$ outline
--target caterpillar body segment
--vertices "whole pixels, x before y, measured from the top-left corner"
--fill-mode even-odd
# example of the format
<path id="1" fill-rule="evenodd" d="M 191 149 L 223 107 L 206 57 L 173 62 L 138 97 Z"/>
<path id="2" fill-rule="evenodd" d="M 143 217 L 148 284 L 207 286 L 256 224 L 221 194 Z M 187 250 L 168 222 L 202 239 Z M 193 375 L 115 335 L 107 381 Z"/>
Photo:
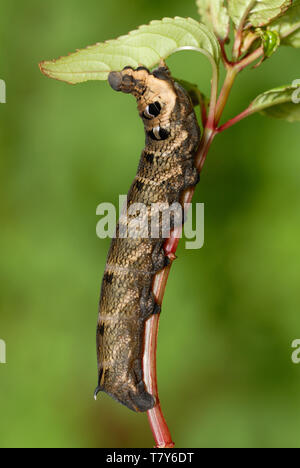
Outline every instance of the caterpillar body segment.
<path id="1" fill-rule="evenodd" d="M 145 147 L 142 152 L 137 172 L 128 194 L 127 205 L 117 226 L 116 235 L 112 242 L 108 255 L 101 291 L 97 331 L 98 385 L 95 394 L 102 390 L 132 410 L 140 412 L 146 411 L 155 406 L 155 397 L 148 393 L 144 382 L 142 361 L 143 359 L 145 324 L 151 315 L 160 312 L 160 307 L 156 303 L 152 290 L 154 276 L 169 263 L 163 249 L 164 242 L 170 230 L 183 221 L 181 217 L 172 216 L 174 205 L 182 211 L 181 197 L 184 190 L 199 183 L 199 176 L 194 164 L 194 158 L 200 142 L 200 131 L 190 98 L 185 90 L 174 81 L 166 67 L 161 67 L 151 73 L 143 66 L 135 70 L 127 66 L 122 72 L 112 72 L 109 76 L 109 83 L 114 90 L 130 94 L 136 98 L 139 114 L 143 120 L 145 131 Z M 146 219 L 142 231 L 136 232 L 135 220 Z M 164 230 L 164 219 L 169 219 L 167 234 Z M 152 208 L 158 204 L 161 208 L 159 215 Z M 137 204 L 144 206 L 143 211 L 133 209 Z M 120 236 L 125 230 L 128 237 Z"/>

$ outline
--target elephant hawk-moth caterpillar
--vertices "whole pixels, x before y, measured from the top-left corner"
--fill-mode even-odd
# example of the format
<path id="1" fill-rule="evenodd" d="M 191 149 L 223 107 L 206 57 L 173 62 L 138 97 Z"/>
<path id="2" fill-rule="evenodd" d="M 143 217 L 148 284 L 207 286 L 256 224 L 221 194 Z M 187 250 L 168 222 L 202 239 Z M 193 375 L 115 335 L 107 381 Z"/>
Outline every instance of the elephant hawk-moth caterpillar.
<path id="1" fill-rule="evenodd" d="M 195 154 L 199 145 L 200 137 L 200 130 L 189 95 L 171 76 L 167 67 L 161 66 L 151 73 L 146 67 L 133 68 L 127 67 L 121 72 L 110 72 L 109 83 L 114 90 L 132 94 L 136 98 L 139 114 L 144 123 L 146 138 L 145 148 L 142 152 L 137 174 L 128 194 L 126 212 L 128 216 L 120 218 L 108 255 L 101 291 L 97 332 L 98 384 L 94 397 L 102 390 L 132 410 L 141 412 L 146 411 L 155 406 L 155 397 L 148 393 L 143 378 L 143 357 L 145 322 L 153 314 L 160 313 L 160 307 L 156 303 L 152 288 L 154 276 L 169 263 L 163 248 L 164 242 L 161 215 L 156 222 L 159 234 L 154 238 L 148 235 L 131 236 L 129 231 L 127 238 L 119 236 L 121 229 L 128 227 L 129 219 L 134 219 L 134 215 L 128 215 L 131 206 L 135 203 L 143 203 L 151 222 L 151 206 L 156 203 L 162 203 L 166 212 L 172 204 L 177 203 L 183 211 L 181 196 L 184 190 L 197 184 L 199 180 L 199 175 L 194 163 Z M 174 228 L 176 221 L 171 219 L 170 227 Z"/>

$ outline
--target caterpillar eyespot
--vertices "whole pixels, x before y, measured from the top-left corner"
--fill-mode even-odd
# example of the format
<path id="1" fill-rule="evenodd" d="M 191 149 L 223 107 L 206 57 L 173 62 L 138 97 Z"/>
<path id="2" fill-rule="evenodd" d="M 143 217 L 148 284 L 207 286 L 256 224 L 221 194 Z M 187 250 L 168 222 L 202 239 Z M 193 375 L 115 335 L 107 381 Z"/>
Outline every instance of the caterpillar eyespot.
<path id="1" fill-rule="evenodd" d="M 169 136 L 169 131 L 160 127 L 155 127 L 150 131 L 148 133 L 149 137 L 154 140 L 158 141 L 167 139 Z"/>
<path id="2" fill-rule="evenodd" d="M 147 162 L 151 164 L 153 163 L 154 159 L 154 154 L 149 153 L 145 153 L 144 155 Z"/>
<path id="3" fill-rule="evenodd" d="M 158 116 L 160 114 L 161 110 L 161 106 L 159 102 L 157 100 L 156 102 L 149 104 L 146 108 L 143 114 L 144 118 L 149 119 L 151 119 Z"/>
<path id="4" fill-rule="evenodd" d="M 159 216 L 159 237 L 133 237 L 121 238 L 118 234 L 124 227 L 118 224 L 115 237 L 112 241 L 108 256 L 102 284 L 97 329 L 98 384 L 94 397 L 102 390 L 132 410 L 141 412 L 149 410 L 156 405 L 155 397 L 148 392 L 145 385 L 143 373 L 143 355 L 145 324 L 150 317 L 161 312 L 160 306 L 156 303 L 152 288 L 154 276 L 168 264 L 169 260 L 163 249 L 162 222 Z M 138 171 L 128 195 L 127 215 L 127 228 L 130 221 L 139 216 L 138 210 L 133 214 L 128 211 L 133 203 L 143 203 L 146 208 L 148 219 L 151 219 L 151 207 L 154 202 L 164 204 L 166 212 L 173 203 L 181 203 L 182 192 L 187 188 L 196 184 L 199 179 L 194 163 L 194 159 L 200 140 L 200 131 L 190 98 L 184 89 L 174 81 L 167 67 L 160 67 L 152 73 L 144 67 L 140 67 L 135 70 L 126 66 L 122 72 L 110 72 L 108 80 L 114 90 L 132 94 L 137 100 L 139 114 L 144 120 L 146 139 L 146 145 L 142 153 Z M 159 115 L 164 127 L 158 126 L 155 120 L 151 128 L 151 120 Z M 163 106 L 156 100 L 159 95 Z M 168 175 L 168 183 L 163 182 Z"/>

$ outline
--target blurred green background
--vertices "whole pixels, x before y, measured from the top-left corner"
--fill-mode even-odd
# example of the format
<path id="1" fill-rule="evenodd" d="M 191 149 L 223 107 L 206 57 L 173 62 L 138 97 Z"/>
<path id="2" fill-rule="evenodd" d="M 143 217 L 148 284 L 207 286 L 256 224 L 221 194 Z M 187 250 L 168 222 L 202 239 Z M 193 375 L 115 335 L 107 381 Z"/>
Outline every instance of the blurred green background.
<path id="1" fill-rule="evenodd" d="M 109 242 L 96 238 L 96 206 L 103 201 L 117 203 L 119 194 L 126 194 L 135 172 L 145 137 L 133 98 L 113 92 L 104 81 L 72 86 L 48 79 L 39 72 L 38 63 L 122 34 L 152 19 L 176 15 L 198 17 L 194 1 L 164 0 L 99 1 L 95 0 L 10 1 L 2 0 L 0 20 L 0 78 L 7 82 L 7 104 L 0 104 L 0 268 L 1 282 L 0 305 L 0 337 L 7 342 L 7 365 L 0 365 L 0 447 L 152 447 L 153 441 L 146 416 L 132 413 L 102 393 L 96 404 L 92 397 L 97 381 L 95 335 L 99 291 Z M 300 336 L 300 296 L 299 281 L 300 259 L 300 190 L 299 125 L 254 116 L 218 137 L 211 150 L 195 200 L 205 203 L 205 247 L 198 251 L 186 251 L 182 245 L 168 284 L 161 320 L 158 351 L 158 375 L 161 402 L 177 447 L 299 447 L 300 389 L 300 366 L 291 363 L 291 342 Z M 260 92 L 300 78 L 299 50 L 283 48 L 258 70 L 244 72 L 238 80 L 226 116 L 237 114 Z M 209 92 L 210 68 L 205 58 L 188 52 L 175 55 L 167 61 L 174 75 L 197 83 L 204 92 Z"/>

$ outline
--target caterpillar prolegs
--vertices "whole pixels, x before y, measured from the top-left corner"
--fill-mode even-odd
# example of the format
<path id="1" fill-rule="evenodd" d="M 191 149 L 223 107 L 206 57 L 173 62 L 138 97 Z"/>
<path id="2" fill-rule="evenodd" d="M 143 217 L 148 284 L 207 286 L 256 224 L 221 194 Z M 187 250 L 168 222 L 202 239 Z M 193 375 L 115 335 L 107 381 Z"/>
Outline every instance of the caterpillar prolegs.
<path id="1" fill-rule="evenodd" d="M 95 395 L 102 390 L 134 411 L 146 411 L 155 406 L 155 398 L 147 392 L 143 378 L 143 355 L 145 322 L 153 314 L 160 313 L 160 307 L 156 304 L 152 289 L 154 276 L 169 263 L 163 249 L 164 237 L 161 231 L 162 226 L 161 215 L 157 219 L 159 233 L 157 237 L 139 235 L 131 236 L 129 231 L 127 238 L 119 238 L 120 231 L 129 226 L 129 221 L 139 214 L 129 214 L 131 206 L 135 203 L 143 203 L 150 221 L 152 215 L 151 206 L 155 203 L 162 203 L 166 212 L 173 203 L 181 204 L 182 191 L 199 183 L 199 176 L 194 164 L 194 158 L 200 141 L 200 131 L 189 94 L 171 77 L 168 67 L 160 67 L 151 73 L 145 67 L 140 67 L 135 70 L 128 66 L 121 72 L 113 72 L 109 74 L 109 83 L 114 90 L 132 94 L 136 98 L 139 114 L 144 123 L 146 138 L 145 148 L 142 152 L 137 174 L 129 191 L 126 211 L 128 216 L 120 218 L 109 252 L 102 284 L 97 331 L 98 383 Z M 173 217 L 171 228 L 177 223 Z"/>

